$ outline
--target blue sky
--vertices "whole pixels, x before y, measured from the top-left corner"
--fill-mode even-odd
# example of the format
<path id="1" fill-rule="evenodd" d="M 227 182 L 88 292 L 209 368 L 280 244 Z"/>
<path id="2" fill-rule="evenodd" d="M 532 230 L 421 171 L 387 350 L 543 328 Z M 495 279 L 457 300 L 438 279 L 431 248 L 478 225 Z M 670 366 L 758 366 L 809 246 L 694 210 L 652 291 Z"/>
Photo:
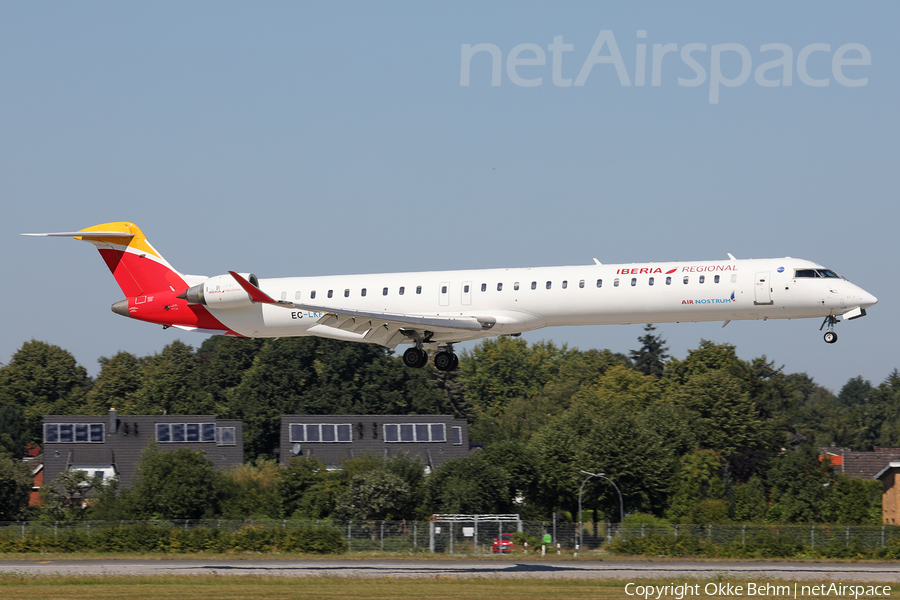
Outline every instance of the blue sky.
<path id="1" fill-rule="evenodd" d="M 144 356 L 179 338 L 197 347 L 204 337 L 129 321 L 109 311 L 121 294 L 93 247 L 70 240 L 24 238 L 20 232 L 73 230 L 110 221 L 133 220 L 167 259 L 183 272 L 211 275 L 233 270 L 269 276 L 520 266 L 656 261 L 792 256 L 812 259 L 844 275 L 880 298 L 866 318 L 838 325 L 839 343 L 826 346 L 814 320 L 659 325 L 673 355 L 681 359 L 703 339 L 733 344 L 744 359 L 765 355 L 788 372 L 805 372 L 834 392 L 857 374 L 878 383 L 900 364 L 895 350 L 897 279 L 890 264 L 896 254 L 899 52 L 893 25 L 900 15 L 898 3 L 630 3 L 409 3 L 50 2 L 0 4 L 0 264 L 4 278 L 0 303 L 0 363 L 31 338 L 60 345 L 96 374 L 97 359 L 123 349 Z M 635 349 L 642 326 L 545 329 L 526 336 L 583 348 Z M 559 77 L 576 80 L 602 31 L 613 37 L 630 85 L 623 86 L 606 43 L 583 85 L 559 86 L 553 82 L 553 38 L 565 43 Z M 783 43 L 791 54 L 791 85 L 761 86 L 754 71 L 784 53 L 760 47 Z M 460 85 L 463 45 L 492 44 L 502 53 L 500 85 L 493 87 L 489 52 L 472 56 L 469 86 Z M 541 47 L 545 64 L 513 64 L 513 75 L 542 82 L 529 88 L 514 83 L 507 65 L 512 50 L 523 43 Z M 659 86 L 651 85 L 653 45 L 675 44 L 676 50 L 662 56 Z M 706 47 L 689 55 L 705 73 L 701 86 L 678 85 L 699 77 L 681 54 L 690 43 Z M 811 44 L 825 44 L 803 60 L 809 79 L 829 82 L 821 87 L 802 82 L 799 57 Z M 635 85 L 639 43 L 646 48 L 646 85 Z M 834 72 L 837 50 L 848 44 L 838 74 L 866 85 L 842 86 Z M 718 99 L 710 103 L 714 53 L 721 57 Z M 784 79 L 781 67 L 765 71 L 766 80 Z M 517 54 L 520 60 L 538 59 L 530 45 Z"/>

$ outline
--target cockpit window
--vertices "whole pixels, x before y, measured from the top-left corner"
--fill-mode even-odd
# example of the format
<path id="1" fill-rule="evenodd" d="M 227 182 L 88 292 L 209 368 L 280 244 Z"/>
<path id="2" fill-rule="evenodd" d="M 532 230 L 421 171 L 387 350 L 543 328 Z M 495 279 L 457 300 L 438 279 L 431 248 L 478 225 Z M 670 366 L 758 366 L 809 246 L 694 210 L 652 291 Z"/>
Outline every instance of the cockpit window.
<path id="1" fill-rule="evenodd" d="M 795 269 L 795 278 L 841 278 L 836 273 L 828 269 Z"/>

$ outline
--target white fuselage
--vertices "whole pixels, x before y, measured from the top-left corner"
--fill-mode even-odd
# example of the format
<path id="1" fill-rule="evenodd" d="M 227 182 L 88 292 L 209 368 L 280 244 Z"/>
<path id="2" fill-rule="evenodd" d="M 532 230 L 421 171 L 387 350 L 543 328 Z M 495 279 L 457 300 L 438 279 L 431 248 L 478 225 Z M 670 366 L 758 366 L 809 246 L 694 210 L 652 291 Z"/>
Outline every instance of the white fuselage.
<path id="1" fill-rule="evenodd" d="M 258 288 L 276 300 L 284 300 L 306 307 L 449 317 L 490 317 L 497 324 L 485 331 L 438 331 L 429 341 L 435 343 L 456 342 L 501 334 L 514 334 L 549 326 L 714 321 L 824 317 L 840 315 L 875 304 L 877 298 L 841 277 L 797 277 L 798 273 L 824 268 L 805 259 L 784 258 L 710 261 L 469 270 L 260 279 Z M 209 309 L 214 316 L 235 332 L 248 337 L 315 335 L 363 342 L 363 332 L 346 331 L 318 323 L 326 312 L 265 304 L 233 309 Z"/>

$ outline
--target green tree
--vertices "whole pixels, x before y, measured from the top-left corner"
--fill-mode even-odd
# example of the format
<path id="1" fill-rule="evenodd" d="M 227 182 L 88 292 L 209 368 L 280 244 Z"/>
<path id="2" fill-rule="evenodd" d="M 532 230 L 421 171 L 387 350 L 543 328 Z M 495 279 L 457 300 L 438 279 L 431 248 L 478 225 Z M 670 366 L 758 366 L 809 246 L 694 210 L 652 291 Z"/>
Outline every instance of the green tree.
<path id="1" fill-rule="evenodd" d="M 882 485 L 880 481 L 874 480 L 867 480 L 841 475 L 836 475 L 834 484 L 831 488 L 826 509 L 827 514 L 826 520 L 833 523 L 853 525 L 879 525 L 882 521 Z"/>
<path id="2" fill-rule="evenodd" d="M 718 523 L 727 520 L 727 507 L 721 515 L 725 502 L 726 491 L 722 475 L 726 461 L 717 453 L 711 450 L 697 450 L 682 457 L 672 485 L 672 489 L 667 516 L 674 523 Z"/>
<path id="3" fill-rule="evenodd" d="M 509 490 L 510 476 L 502 467 L 492 464 L 483 457 L 481 452 L 473 456 L 451 459 L 436 468 L 426 481 L 426 504 L 432 513 L 484 514 L 507 513 L 512 512 L 513 507 L 509 502 Z"/>
<path id="4" fill-rule="evenodd" d="M 30 440 L 29 426 L 23 408 L 14 404 L 0 405 L 0 453 L 8 453 L 14 456 L 22 456 Z"/>
<path id="5" fill-rule="evenodd" d="M 328 472 L 324 464 L 310 457 L 294 457 L 276 474 L 276 489 L 281 506 L 282 515 L 289 518 L 306 518 L 317 519 L 329 517 L 335 509 L 338 497 L 344 492 L 345 487 L 344 483 L 345 475 L 338 472 Z"/>
<path id="6" fill-rule="evenodd" d="M 403 512 L 404 504 L 403 497 L 409 494 L 409 487 L 401 478 L 383 469 L 379 469 L 364 475 L 355 475 L 350 478 L 349 486 L 339 498 L 334 515 L 341 519 L 354 520 L 399 520 L 405 516 Z"/>
<path id="7" fill-rule="evenodd" d="M 649 375 L 657 377 L 661 377 L 665 369 L 665 362 L 669 355 L 665 353 L 669 350 L 665 345 L 665 340 L 660 336 L 653 334 L 656 328 L 651 324 L 647 324 L 644 329 L 645 335 L 637 339 L 642 345 L 640 349 L 631 351 L 630 356 L 634 363 L 634 368 L 645 375 Z"/>
<path id="8" fill-rule="evenodd" d="M 124 413 L 139 414 L 211 414 L 215 409 L 210 394 L 201 389 L 198 381 L 195 356 L 192 347 L 177 340 L 165 346 L 161 353 L 144 358 L 142 368 L 141 387 L 132 394 L 133 403 L 125 409 Z"/>
<path id="9" fill-rule="evenodd" d="M 110 358 L 102 357 L 98 360 L 102 369 L 85 399 L 86 409 L 87 414 L 103 414 L 111 408 L 116 408 L 124 413 L 134 414 L 135 393 L 141 388 L 143 381 L 142 372 L 145 361 L 128 352 L 120 351 Z"/>
<path id="10" fill-rule="evenodd" d="M 41 443 L 43 415 L 79 414 L 83 398 L 91 383 L 86 370 L 77 363 L 71 354 L 57 346 L 38 341 L 32 340 L 25 343 L 13 356 L 9 364 L 0 369 L 0 405 L 16 405 L 23 409 L 28 426 L 29 438 L 34 443 Z"/>
<path id="11" fill-rule="evenodd" d="M 32 486 L 32 476 L 29 468 L 22 462 L 5 453 L 0 453 L 0 521 L 13 521 L 22 518 L 27 507 Z"/>
<path id="12" fill-rule="evenodd" d="M 221 502 L 227 491 L 224 477 L 202 451 L 183 449 L 172 451 L 161 451 L 153 444 L 144 451 L 138 465 L 136 481 L 126 494 L 130 512 L 138 519 L 196 519 L 221 515 Z"/>
<path id="13" fill-rule="evenodd" d="M 255 461 L 235 466 L 224 473 L 224 484 L 227 498 L 222 505 L 222 516 L 231 519 L 244 519 L 248 517 L 262 517 L 279 518 L 282 513 L 276 484 L 280 469 L 276 460 L 260 457 Z"/>
<path id="14" fill-rule="evenodd" d="M 61 473 L 52 481 L 42 486 L 40 492 L 42 505 L 44 513 L 56 520 L 77 520 L 82 519 L 87 515 L 88 503 L 86 499 L 90 498 L 104 486 L 102 476 L 93 476 L 82 470 L 66 470 Z"/>
<path id="15" fill-rule="evenodd" d="M 833 469 L 828 461 L 819 461 L 817 450 L 811 444 L 803 443 L 795 449 L 784 453 L 773 460 L 767 476 L 771 491 L 771 505 L 768 518 L 774 522 L 793 523 L 812 523 L 827 521 L 826 508 L 828 504 L 829 490 L 836 480 Z"/>
<path id="16" fill-rule="evenodd" d="M 735 486 L 734 495 L 734 520 L 740 522 L 761 522 L 765 519 L 768 508 L 767 501 L 767 497 L 761 480 L 758 476 L 752 475 L 749 480 L 743 483 L 739 483 Z"/>

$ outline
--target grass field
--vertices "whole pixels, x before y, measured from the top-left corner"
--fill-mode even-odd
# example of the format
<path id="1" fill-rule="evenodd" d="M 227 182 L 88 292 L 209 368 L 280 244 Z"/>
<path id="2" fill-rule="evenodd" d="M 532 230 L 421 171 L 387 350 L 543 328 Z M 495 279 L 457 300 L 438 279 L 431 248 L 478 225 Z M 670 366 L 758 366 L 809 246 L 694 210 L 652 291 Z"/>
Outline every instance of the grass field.
<path id="1" fill-rule="evenodd" d="M 0 574 L 0 598 L 7 600 L 23 599 L 68 600 L 75 598 L 95 600 L 126 598 L 133 600 L 168 598 L 202 598 L 206 600 L 253 599 L 282 599 L 313 598 L 317 600 L 377 599 L 480 600 L 516 600 L 525 598 L 564 599 L 635 600 L 642 597 L 625 594 L 625 580 L 471 578 L 445 577 L 424 579 L 319 577 L 293 578 L 286 577 L 214 576 L 119 577 L 85 576 L 36 577 Z M 699 584 L 700 595 L 684 596 L 684 600 L 725 598 L 736 599 L 745 598 L 758 600 L 760 596 L 706 594 L 703 587 L 708 583 L 723 584 L 727 580 L 711 579 L 679 581 L 673 583 Z M 768 580 L 768 583 L 785 585 L 793 589 L 793 582 Z M 662 596 L 661 600 L 677 600 L 676 595 L 669 593 Z M 765 598 L 792 598 L 794 595 L 769 595 Z M 745 581 L 727 579 L 730 583 L 747 586 Z M 672 580 L 656 581 L 657 585 L 670 585 Z M 867 599 L 888 596 L 866 596 Z M 854 598 L 846 595 L 835 598 Z"/>

